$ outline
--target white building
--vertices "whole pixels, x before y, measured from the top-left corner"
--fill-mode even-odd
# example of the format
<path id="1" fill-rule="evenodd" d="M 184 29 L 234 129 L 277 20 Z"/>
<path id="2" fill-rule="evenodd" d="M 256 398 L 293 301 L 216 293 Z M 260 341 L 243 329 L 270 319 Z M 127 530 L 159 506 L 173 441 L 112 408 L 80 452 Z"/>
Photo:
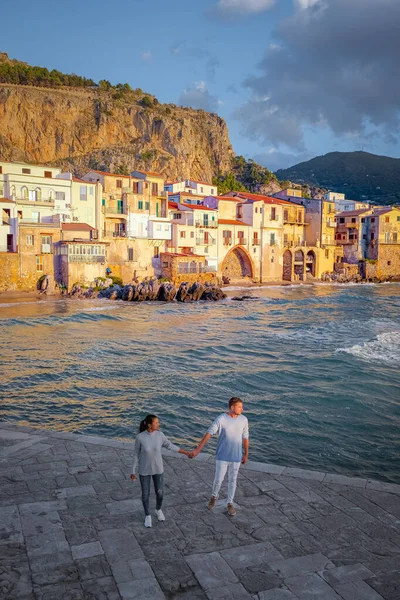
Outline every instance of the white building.
<path id="1" fill-rule="evenodd" d="M 187 194 L 192 194 L 204 197 L 211 196 L 218 196 L 218 191 L 217 186 L 211 184 L 190 179 L 183 181 L 167 181 L 164 185 L 164 190 L 172 194 L 184 193 Z"/>

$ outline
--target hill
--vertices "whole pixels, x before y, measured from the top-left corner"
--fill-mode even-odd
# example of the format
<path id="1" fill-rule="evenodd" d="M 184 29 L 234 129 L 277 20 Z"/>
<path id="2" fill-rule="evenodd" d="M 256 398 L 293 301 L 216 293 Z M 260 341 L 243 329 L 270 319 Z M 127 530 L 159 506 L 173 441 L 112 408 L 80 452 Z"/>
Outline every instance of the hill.
<path id="1" fill-rule="evenodd" d="M 280 179 L 287 179 L 303 185 L 318 186 L 343 193 L 350 199 L 367 200 L 377 204 L 391 204 L 400 202 L 400 159 L 392 158 L 359 151 L 355 152 L 333 152 L 293 166 L 287 169 L 278 170 L 275 175 Z"/>

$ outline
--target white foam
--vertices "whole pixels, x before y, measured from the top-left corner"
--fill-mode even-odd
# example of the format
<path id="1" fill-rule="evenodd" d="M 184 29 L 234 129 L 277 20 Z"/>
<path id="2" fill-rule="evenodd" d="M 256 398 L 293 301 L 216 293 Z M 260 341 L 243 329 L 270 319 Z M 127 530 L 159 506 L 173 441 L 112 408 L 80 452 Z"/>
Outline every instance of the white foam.
<path id="1" fill-rule="evenodd" d="M 362 360 L 370 362 L 378 361 L 397 366 L 400 364 L 400 331 L 393 331 L 379 334 L 376 340 L 355 345 L 351 347 L 338 349 L 337 352 L 343 352 L 354 356 Z"/>

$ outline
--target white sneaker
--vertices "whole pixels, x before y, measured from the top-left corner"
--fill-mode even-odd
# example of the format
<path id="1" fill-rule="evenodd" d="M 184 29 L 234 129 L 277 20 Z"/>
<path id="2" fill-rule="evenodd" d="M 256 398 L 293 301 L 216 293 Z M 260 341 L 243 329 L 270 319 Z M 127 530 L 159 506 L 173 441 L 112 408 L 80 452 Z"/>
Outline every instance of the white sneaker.
<path id="1" fill-rule="evenodd" d="M 145 517 L 144 527 L 151 528 L 152 526 L 152 517 L 149 515 Z"/>
<path id="2" fill-rule="evenodd" d="M 165 517 L 161 509 L 160 510 L 156 510 L 156 514 L 158 519 L 158 521 L 165 521 Z"/>

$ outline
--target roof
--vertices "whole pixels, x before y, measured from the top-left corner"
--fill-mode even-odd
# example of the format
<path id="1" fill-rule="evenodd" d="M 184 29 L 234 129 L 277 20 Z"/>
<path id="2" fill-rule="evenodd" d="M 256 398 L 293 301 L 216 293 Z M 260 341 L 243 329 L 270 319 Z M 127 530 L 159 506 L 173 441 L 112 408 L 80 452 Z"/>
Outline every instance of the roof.
<path id="1" fill-rule="evenodd" d="M 287 200 L 283 200 L 279 198 L 272 197 L 259 194 L 254 194 L 247 192 L 229 192 L 229 194 L 235 195 L 230 197 L 236 197 L 248 200 L 257 201 L 261 201 L 267 204 L 272 204 L 294 206 L 300 206 L 295 203 L 291 202 Z M 224 198 L 224 196 L 221 197 Z"/>
<path id="2" fill-rule="evenodd" d="M 147 175 L 160 178 L 163 178 L 163 175 L 154 172 L 150 172 L 138 169 L 134 169 L 133 172 L 138 172 Z"/>
<path id="3" fill-rule="evenodd" d="M 224 201 L 243 202 L 243 198 L 240 198 L 236 196 L 210 196 L 217 199 L 218 200 Z"/>
<path id="4" fill-rule="evenodd" d="M 83 180 L 74 176 L 72 177 L 72 181 L 86 184 L 87 185 L 93 185 L 93 182 L 89 182 L 85 180 Z"/>
<path id="5" fill-rule="evenodd" d="M 204 255 L 199 255 L 188 253 L 180 253 L 166 252 L 162 252 L 162 254 L 177 257 L 185 257 L 204 258 L 205 260 L 206 256 Z"/>
<path id="6" fill-rule="evenodd" d="M 216 212 L 217 210 L 218 209 L 208 207 L 208 206 L 193 204 L 180 203 L 180 205 L 185 207 L 186 208 L 197 210 L 213 211 Z"/>
<path id="7" fill-rule="evenodd" d="M 359 209 L 351 211 L 344 211 L 340 213 L 336 214 L 336 217 L 347 217 L 358 216 L 365 213 L 370 211 L 371 209 L 363 208 L 365 209 Z"/>
<path id="8" fill-rule="evenodd" d="M 6 198 L 0 198 L 0 202 L 3 203 L 10 203 L 15 204 L 15 200 L 10 199 Z"/>
<path id="9" fill-rule="evenodd" d="M 400 210 L 398 207 L 392 206 L 383 206 L 379 208 L 374 208 L 371 216 L 373 216 L 377 215 L 377 216 L 391 212 L 393 210 Z"/>
<path id="10" fill-rule="evenodd" d="M 190 181 L 195 183 L 204 185 L 218 187 L 212 183 L 209 183 L 192 179 L 193 178 L 189 178 L 185 181 Z"/>
<path id="11" fill-rule="evenodd" d="M 168 208 L 174 209 L 178 209 L 178 203 L 170 201 L 168 201 Z"/>
<path id="12" fill-rule="evenodd" d="M 64 231 L 91 231 L 95 230 L 95 228 L 86 223 L 78 223 L 74 222 L 76 223 L 62 223 L 61 228 Z"/>
<path id="13" fill-rule="evenodd" d="M 226 224 L 235 225 L 246 226 L 250 226 L 247 224 L 237 220 L 225 219 L 219 219 L 219 224 Z"/>
<path id="14" fill-rule="evenodd" d="M 100 174 L 104 176 L 109 176 L 121 178 L 126 178 L 131 179 L 132 177 L 133 176 L 127 175 L 119 174 L 101 171 L 99 170 L 91 169 L 87 172 L 89 173 L 92 172 Z"/>
<path id="15" fill-rule="evenodd" d="M 203 195 L 193 194 L 189 192 L 179 191 L 172 193 L 170 191 L 169 195 L 176 196 L 183 196 L 189 198 L 194 198 L 203 199 L 204 197 Z"/>

